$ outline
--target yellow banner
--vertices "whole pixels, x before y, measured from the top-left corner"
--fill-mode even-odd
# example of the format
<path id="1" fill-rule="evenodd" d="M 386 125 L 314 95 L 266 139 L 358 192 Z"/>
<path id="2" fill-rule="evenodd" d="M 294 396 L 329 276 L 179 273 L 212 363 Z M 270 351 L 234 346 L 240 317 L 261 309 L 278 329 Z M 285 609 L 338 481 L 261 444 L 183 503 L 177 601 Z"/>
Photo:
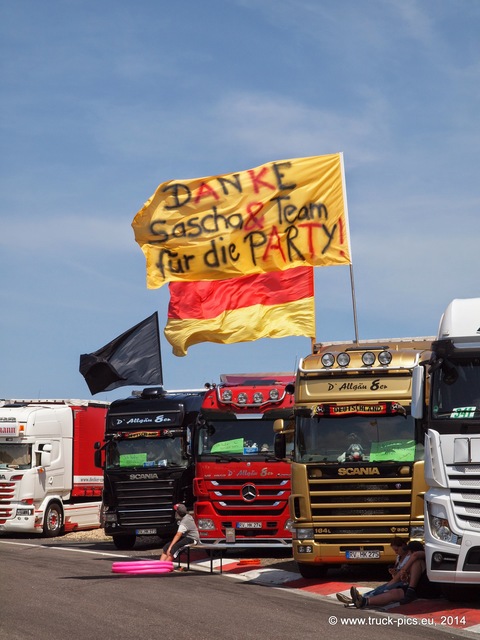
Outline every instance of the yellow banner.
<path id="1" fill-rule="evenodd" d="M 327 155 L 271 162 L 246 171 L 203 178 L 162 183 L 131 222 L 136 239 L 146 257 L 148 288 L 158 288 L 170 281 L 217 280 L 282 270 L 301 265 L 321 266 L 351 264 L 351 259 L 342 154 Z"/>

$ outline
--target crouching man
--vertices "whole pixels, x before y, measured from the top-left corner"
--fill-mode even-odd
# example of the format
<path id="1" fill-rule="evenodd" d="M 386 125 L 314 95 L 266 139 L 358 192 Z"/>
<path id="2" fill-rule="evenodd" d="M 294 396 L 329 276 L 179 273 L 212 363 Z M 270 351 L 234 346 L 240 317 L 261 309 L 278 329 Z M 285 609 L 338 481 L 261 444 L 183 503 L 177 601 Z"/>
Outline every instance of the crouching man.
<path id="1" fill-rule="evenodd" d="M 178 530 L 171 542 L 166 543 L 161 554 L 160 561 L 166 561 L 173 562 L 173 559 L 177 558 L 183 547 L 193 544 L 199 544 L 200 540 L 199 533 L 193 518 L 188 512 L 186 506 L 181 503 L 174 505 L 175 517 L 178 522 Z"/>

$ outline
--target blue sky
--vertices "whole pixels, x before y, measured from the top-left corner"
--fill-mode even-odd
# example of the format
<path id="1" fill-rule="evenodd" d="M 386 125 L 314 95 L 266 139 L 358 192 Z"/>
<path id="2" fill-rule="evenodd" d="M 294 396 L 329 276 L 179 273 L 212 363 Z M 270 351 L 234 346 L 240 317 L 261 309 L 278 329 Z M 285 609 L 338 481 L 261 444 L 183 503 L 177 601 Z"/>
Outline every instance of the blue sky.
<path id="1" fill-rule="evenodd" d="M 80 353 L 93 352 L 158 309 L 161 331 L 167 321 L 168 288 L 147 290 L 144 257 L 132 234 L 131 220 L 161 182 L 244 170 L 270 161 L 344 152 L 359 338 L 433 335 L 443 310 L 453 297 L 479 297 L 480 233 L 480 2 L 476 0 L 161 0 L 0 0 L 0 130 L 1 134 L 0 209 L 1 328 L 0 397 L 88 398 L 92 397 L 78 369 Z M 311 349 L 308 338 L 267 339 L 234 345 L 201 344 L 191 347 L 186 358 L 175 357 L 161 333 L 165 388 L 198 388 L 225 373 L 291 371 Z M 350 269 L 336 266 L 315 269 L 317 341 L 354 339 Z M 130 387 L 94 396 L 111 400 L 130 394 Z"/>

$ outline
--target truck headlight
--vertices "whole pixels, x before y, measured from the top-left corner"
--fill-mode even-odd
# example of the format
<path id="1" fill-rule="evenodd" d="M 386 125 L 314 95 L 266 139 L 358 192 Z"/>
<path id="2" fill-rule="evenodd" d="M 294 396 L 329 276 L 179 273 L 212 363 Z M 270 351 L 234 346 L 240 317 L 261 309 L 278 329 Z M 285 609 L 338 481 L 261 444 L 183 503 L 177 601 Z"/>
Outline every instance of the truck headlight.
<path id="1" fill-rule="evenodd" d="M 202 531 L 209 530 L 213 530 L 215 529 L 215 525 L 213 520 L 212 519 L 204 518 L 200 518 L 197 522 L 197 526 L 199 530 L 204 530 Z"/>
<path id="2" fill-rule="evenodd" d="M 447 519 L 434 516 L 430 516 L 430 528 L 433 536 L 439 540 L 455 544 L 458 544 L 458 536 L 452 532 L 449 523 Z"/>
<path id="3" fill-rule="evenodd" d="M 112 523 L 117 522 L 117 514 L 114 512 L 106 512 L 104 516 L 104 519 L 106 523 Z"/>
<path id="4" fill-rule="evenodd" d="M 410 528 L 410 539 L 414 539 L 423 540 L 424 538 L 424 526 L 422 525 L 415 525 Z"/>
<path id="5" fill-rule="evenodd" d="M 313 528 L 294 528 L 292 532 L 292 537 L 298 540 L 311 539 L 313 539 L 314 535 L 314 531 Z"/>
<path id="6" fill-rule="evenodd" d="M 292 532 L 293 530 L 293 521 L 292 519 L 288 519 L 285 524 L 285 530 Z"/>
<path id="7" fill-rule="evenodd" d="M 18 508 L 16 512 L 16 515 L 19 516 L 29 516 L 33 515 L 33 508 Z"/>

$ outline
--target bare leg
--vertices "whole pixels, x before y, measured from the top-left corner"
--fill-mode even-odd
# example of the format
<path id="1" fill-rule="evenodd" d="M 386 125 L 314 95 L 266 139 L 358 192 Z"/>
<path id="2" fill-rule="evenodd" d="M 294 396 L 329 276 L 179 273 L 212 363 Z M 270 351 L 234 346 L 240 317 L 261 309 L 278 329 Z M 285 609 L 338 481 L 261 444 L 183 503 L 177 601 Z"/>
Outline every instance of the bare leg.
<path id="1" fill-rule="evenodd" d="M 383 606 L 387 604 L 404 600 L 407 595 L 409 599 L 410 589 L 413 593 L 413 600 L 415 597 L 415 589 L 425 568 L 425 564 L 423 559 L 418 559 L 410 566 L 410 575 L 408 587 L 409 591 L 405 595 L 404 589 L 392 589 L 380 594 L 371 596 L 367 596 L 367 606 Z"/>
<path id="2" fill-rule="evenodd" d="M 374 596 L 368 597 L 368 606 L 382 606 L 394 602 L 398 602 L 404 597 L 404 593 L 403 589 L 398 588 L 396 589 L 392 589 L 380 594 Z"/>
<path id="3" fill-rule="evenodd" d="M 410 571 L 409 587 L 415 589 L 425 568 L 425 564 L 423 560 L 419 559 L 412 564 Z"/>

